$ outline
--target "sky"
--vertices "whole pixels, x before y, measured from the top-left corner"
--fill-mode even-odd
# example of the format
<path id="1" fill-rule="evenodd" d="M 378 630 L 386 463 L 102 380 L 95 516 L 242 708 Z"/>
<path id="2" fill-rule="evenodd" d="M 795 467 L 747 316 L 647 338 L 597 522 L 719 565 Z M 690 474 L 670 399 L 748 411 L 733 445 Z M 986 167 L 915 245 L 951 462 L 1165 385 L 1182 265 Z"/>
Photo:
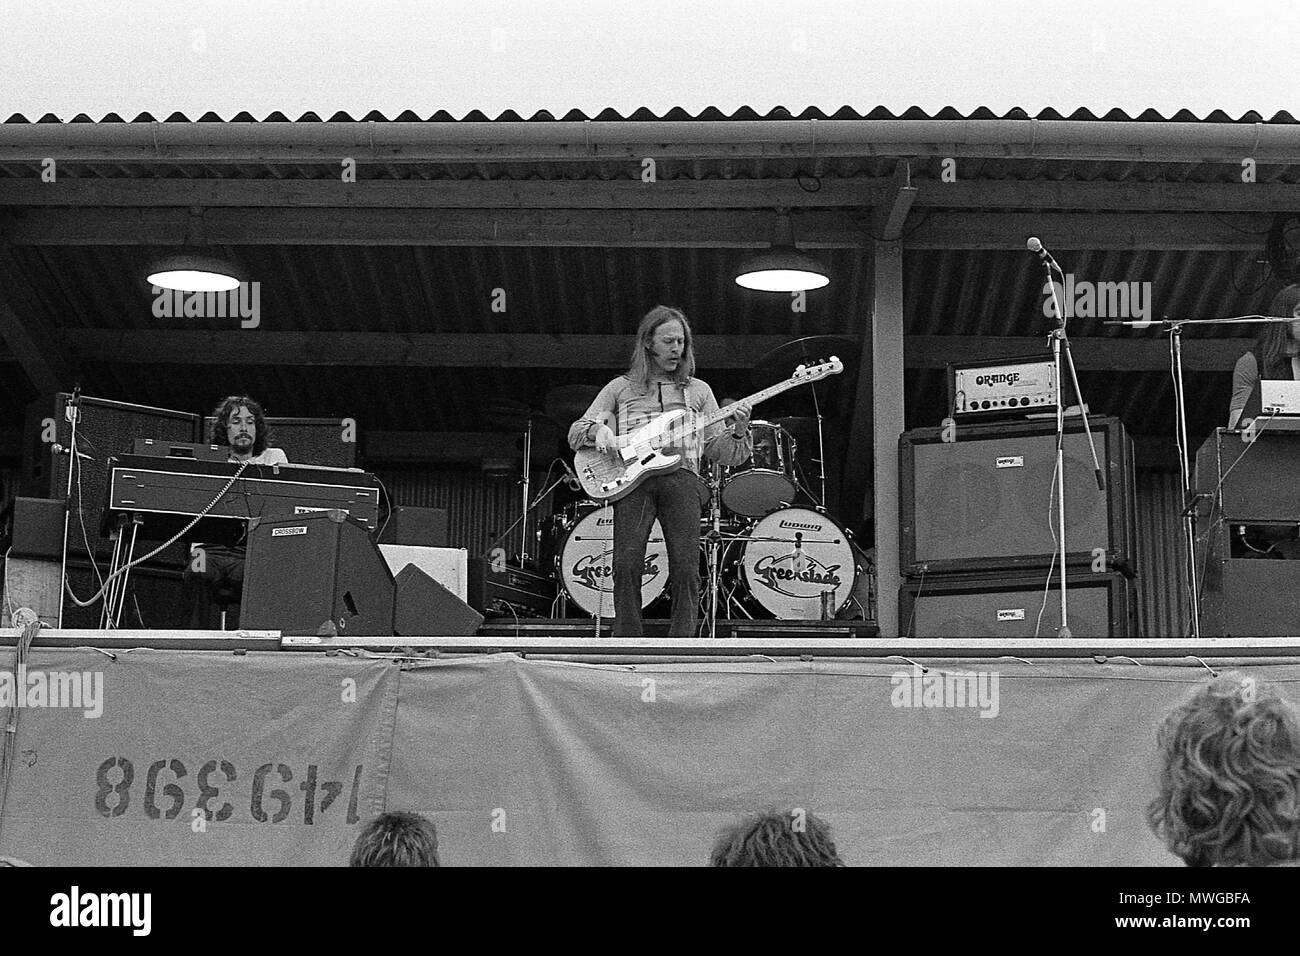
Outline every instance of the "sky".
<path id="1" fill-rule="evenodd" d="M 1218 108 L 1235 118 L 1252 109 L 1268 117 L 1283 109 L 1300 116 L 1300 4 L 1265 0 L 1251 4 L 1028 0 L 864 2 L 790 0 L 591 2 L 572 0 L 390 0 L 160 0 L 97 0 L 59 3 L 0 0 L 0 118 L 119 114 L 217 113 L 227 118 L 244 109 L 260 118 L 277 109 L 287 115 L 413 111 L 424 117 L 442 108 L 457 117 L 477 108 L 492 118 L 508 108 L 526 116 L 536 111 L 669 110 L 805 108 L 906 109 L 1043 109 L 1173 113 L 1186 107 L 1201 117 Z"/>

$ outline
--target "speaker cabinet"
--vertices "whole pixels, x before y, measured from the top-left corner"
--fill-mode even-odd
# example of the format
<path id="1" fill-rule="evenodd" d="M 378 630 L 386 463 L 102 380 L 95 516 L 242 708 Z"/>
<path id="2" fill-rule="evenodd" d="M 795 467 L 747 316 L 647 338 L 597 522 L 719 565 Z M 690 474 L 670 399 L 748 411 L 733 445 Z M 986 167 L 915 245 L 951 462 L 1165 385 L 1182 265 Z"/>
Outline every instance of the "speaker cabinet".
<path id="1" fill-rule="evenodd" d="M 348 428 L 342 419 L 330 418 L 308 418 L 268 417 L 266 421 L 271 447 L 278 447 L 285 451 L 290 463 L 346 468 L 357 467 L 358 431 L 354 423 Z M 221 444 L 226 444 L 226 436 L 214 436 L 215 417 L 208 416 L 203 419 L 203 435 L 201 440 Z"/>
<path id="2" fill-rule="evenodd" d="M 900 588 L 899 621 L 905 637 L 932 638 L 1056 638 L 1060 619 L 1059 571 L 1052 576 L 1051 590 L 1047 590 L 1047 571 L 1023 572 L 1012 575 L 925 578 Z M 1134 636 L 1136 607 L 1128 580 L 1118 572 L 1098 573 L 1081 571 L 1066 573 L 1069 626 L 1073 638 L 1122 638 Z"/>
<path id="3" fill-rule="evenodd" d="M 457 636 L 474 636 L 485 618 L 429 575 L 414 565 L 409 564 L 397 575 L 394 617 L 395 633 L 399 635 L 436 637 Z"/>
<path id="4" fill-rule="evenodd" d="M 1204 638 L 1300 637 L 1300 606 L 1295 596 L 1300 590 L 1300 560 L 1275 560 L 1282 554 L 1295 554 L 1296 543 L 1293 538 L 1297 521 L 1250 525 L 1223 519 L 1199 523 L 1202 530 L 1197 539 L 1197 566 L 1202 569 L 1201 633 Z M 1239 533 L 1245 527 L 1255 530 L 1274 530 L 1285 544 L 1269 552 L 1270 557 L 1256 557 Z M 1253 499 L 1235 495 L 1229 499 L 1235 508 L 1249 508 Z M 1286 494 L 1286 484 L 1278 484 L 1279 493 Z M 1241 467 L 1246 468 L 1248 458 L 1242 460 Z M 1266 541 L 1260 541 L 1256 547 L 1263 547 Z"/>
<path id="5" fill-rule="evenodd" d="M 1300 560 L 1219 559 L 1210 561 L 1206 569 L 1201 607 L 1201 633 L 1203 637 L 1223 638 L 1286 637 L 1300 636 L 1300 606 L 1294 597 L 1300 590 Z"/>
<path id="6" fill-rule="evenodd" d="M 29 498 L 20 496 L 13 499 L 0 513 L 0 553 L 18 557 L 49 558 L 61 561 L 64 511 L 64 499 Z"/>
<path id="7" fill-rule="evenodd" d="M 1254 522 L 1300 522 L 1300 434 L 1293 432 L 1270 433 L 1262 424 L 1253 441 L 1243 441 L 1242 432 L 1219 428 L 1210 435 L 1196 453 L 1195 490 L 1207 496 L 1199 514 L 1204 517 L 1218 490 L 1217 499 L 1214 503 L 1219 516 L 1231 521 Z"/>
<path id="8" fill-rule="evenodd" d="M 191 606 L 183 581 L 183 564 L 163 565 L 155 561 L 134 568 L 130 571 L 120 622 L 122 628 L 175 630 L 189 627 Z M 84 601 L 100 589 L 100 578 L 108 574 L 108 562 L 100 561 L 98 577 L 84 556 L 69 557 L 68 580 L 73 593 Z M 77 607 L 65 594 L 63 624 L 65 628 L 92 629 L 100 627 L 102 603 L 98 601 L 90 608 Z"/>
<path id="9" fill-rule="evenodd" d="M 446 548 L 448 539 L 448 514 L 446 509 L 408 506 L 397 506 L 392 508 L 388 517 L 381 529 L 380 544 L 407 545 L 441 548 Z"/>
<path id="10" fill-rule="evenodd" d="M 200 422 L 195 414 L 81 396 L 78 429 L 78 449 L 90 459 L 80 459 L 80 489 L 85 528 L 91 549 L 104 560 L 109 554 L 112 544 L 100 535 L 107 476 L 106 462 L 110 456 L 132 453 L 136 439 L 149 438 L 180 442 L 194 442 Z M 67 414 L 71 394 L 61 393 L 29 405 L 26 416 L 22 492 L 25 496 L 63 499 L 66 493 L 70 455 L 52 455 L 51 444 L 71 445 L 71 426 Z M 73 482 L 73 512 L 69 528 L 69 548 L 72 553 L 86 553 L 76 510 L 77 482 Z M 177 545 L 162 556 L 176 564 L 184 560 L 184 547 Z"/>
<path id="11" fill-rule="evenodd" d="M 241 628 L 278 630 L 287 635 L 315 635 L 331 628 L 340 636 L 380 636 L 393 635 L 394 580 L 384 559 L 363 525 L 337 509 L 289 518 L 250 520 L 241 615 Z"/>
<path id="12" fill-rule="evenodd" d="M 1056 548 L 1053 531 L 1056 514 L 1053 479 L 1056 462 L 1055 419 L 1046 421 L 956 425 L 955 441 L 944 441 L 944 429 L 917 429 L 900 436 L 900 557 L 903 574 L 968 573 L 1047 567 Z M 1135 546 L 1133 453 L 1122 423 L 1114 417 L 1093 416 L 1089 418 L 1107 490 L 1098 490 L 1083 423 L 1077 418 L 1067 423 L 1064 441 L 1067 563 L 1092 565 L 1099 549 L 1106 557 L 1106 568 L 1132 573 Z"/>

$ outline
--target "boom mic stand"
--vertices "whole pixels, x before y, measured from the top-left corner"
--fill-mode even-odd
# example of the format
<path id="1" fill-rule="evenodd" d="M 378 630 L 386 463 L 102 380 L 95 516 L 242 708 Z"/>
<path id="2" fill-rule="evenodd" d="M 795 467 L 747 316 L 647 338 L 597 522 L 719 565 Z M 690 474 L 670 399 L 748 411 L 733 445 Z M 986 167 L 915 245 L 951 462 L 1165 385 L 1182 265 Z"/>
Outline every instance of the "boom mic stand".
<path id="1" fill-rule="evenodd" d="M 1064 639 L 1073 637 L 1068 625 L 1066 521 L 1065 508 L 1066 477 L 1064 466 L 1064 420 L 1062 356 L 1064 352 L 1088 441 L 1099 491 L 1105 492 L 1105 480 L 1097 456 L 1086 407 L 1079 384 L 1066 329 L 1067 319 L 1058 297 L 1056 284 L 1052 280 L 1053 266 L 1064 282 L 1064 273 L 1052 258 L 1043 249 L 1040 255 L 1045 269 L 1059 326 L 1050 333 L 1057 387 L 1056 400 L 1056 472 L 1059 481 L 1057 519 L 1059 532 L 1058 543 L 1058 559 L 1060 563 L 1060 626 L 1057 637 Z M 1031 251 L 1039 252 L 1034 247 L 1035 241 L 1030 239 Z"/>
<path id="2" fill-rule="evenodd" d="M 77 432 L 80 413 L 80 384 L 74 387 L 72 398 L 64 410 L 64 416 L 71 424 L 69 463 L 67 480 L 65 484 L 65 498 L 63 530 L 60 584 L 59 588 L 60 602 L 57 625 L 61 630 L 66 601 L 68 550 L 68 536 L 70 524 L 70 514 L 72 507 L 72 488 L 74 471 L 78 466 Z M 94 554 L 90 553 L 90 560 L 94 563 Z"/>

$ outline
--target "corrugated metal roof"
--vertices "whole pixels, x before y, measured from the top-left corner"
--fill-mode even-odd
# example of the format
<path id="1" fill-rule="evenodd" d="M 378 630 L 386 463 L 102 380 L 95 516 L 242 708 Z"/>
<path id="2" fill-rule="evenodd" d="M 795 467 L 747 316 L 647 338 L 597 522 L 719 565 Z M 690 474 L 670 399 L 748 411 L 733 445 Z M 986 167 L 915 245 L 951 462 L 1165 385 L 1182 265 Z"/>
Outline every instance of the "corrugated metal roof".
<path id="1" fill-rule="evenodd" d="M 974 120 L 1021 119 L 1122 122 L 1275 123 L 1297 123 L 1289 111 L 1280 111 L 1268 119 L 1253 110 L 1234 118 L 1217 109 L 1202 117 L 1184 108 L 1168 118 L 1151 108 L 1135 116 L 1116 108 L 1101 114 L 1082 108 L 1067 114 L 1049 108 L 1032 115 L 1019 107 L 999 114 L 984 106 L 966 114 L 951 105 L 931 114 L 916 106 L 899 113 L 880 106 L 865 113 L 845 105 L 830 111 L 812 106 L 795 114 L 781 106 L 762 114 L 746 107 L 727 114 L 712 106 L 693 114 L 679 106 L 658 114 L 644 107 L 625 115 L 608 108 L 592 116 L 575 109 L 558 116 L 544 109 L 526 117 L 510 109 L 491 117 L 475 109 L 457 117 L 441 109 L 423 117 L 409 109 L 391 118 L 376 110 L 356 118 L 345 112 L 336 112 L 325 118 L 315 112 L 306 112 L 293 119 L 276 110 L 258 119 L 245 110 L 227 118 L 210 111 L 192 119 L 179 111 L 160 118 L 145 111 L 128 120 L 113 111 L 96 118 L 81 112 L 69 118 L 47 113 L 34 120 L 15 112 L 5 123 L 150 123 L 157 122 L 180 123 L 272 123 L 427 122 L 498 123 L 521 122 L 662 122 L 786 120 Z"/>

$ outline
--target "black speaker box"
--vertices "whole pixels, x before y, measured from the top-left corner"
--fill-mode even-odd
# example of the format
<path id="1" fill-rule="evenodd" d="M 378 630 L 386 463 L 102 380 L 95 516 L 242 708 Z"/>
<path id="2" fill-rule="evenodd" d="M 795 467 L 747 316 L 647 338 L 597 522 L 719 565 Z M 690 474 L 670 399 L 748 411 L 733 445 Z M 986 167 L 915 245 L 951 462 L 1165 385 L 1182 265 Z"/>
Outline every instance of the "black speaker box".
<path id="1" fill-rule="evenodd" d="M 27 557 L 61 559 L 64 511 L 64 500 L 58 499 L 19 497 L 13 499 L 0 514 L 0 555 L 9 554 L 15 557 Z"/>
<path id="2" fill-rule="evenodd" d="M 936 638 L 1055 638 L 1060 624 L 1059 570 L 1052 576 L 1051 589 L 1046 591 L 1047 573 L 1038 571 L 992 576 L 929 576 L 900 588 L 899 621 L 905 637 Z M 1067 594 L 1069 625 L 1073 638 L 1122 638 L 1136 636 L 1136 607 L 1128 580 L 1120 573 L 1067 572 Z"/>
<path id="3" fill-rule="evenodd" d="M 446 509 L 405 506 L 392 507 L 387 520 L 382 526 L 380 544 L 411 545 L 430 547 L 448 547 L 448 515 Z"/>
<path id="4" fill-rule="evenodd" d="M 916 429 L 900 436 L 900 556 L 902 573 L 911 576 L 946 572 L 975 573 L 1047 567 L 1056 548 L 1053 533 L 1056 511 L 1052 490 L 1056 458 L 1055 418 L 1046 421 L 980 424 L 957 423 L 954 441 L 944 441 L 944 428 Z M 1067 563 L 1092 565 L 1101 548 L 1107 568 L 1132 573 L 1136 541 L 1134 513 L 1134 469 L 1132 447 L 1121 422 L 1113 417 L 1093 416 L 1089 418 L 1107 490 L 1099 491 L 1082 422 L 1077 418 L 1067 422 L 1064 441 Z"/>
<path id="5" fill-rule="evenodd" d="M 419 568 L 409 564 L 397 575 L 394 617 L 395 633 L 399 635 L 435 637 L 456 636 L 474 636 L 484 621 L 484 617 Z"/>
<path id="6" fill-rule="evenodd" d="M 1202 517 L 1208 512 L 1217 488 L 1218 496 L 1216 504 L 1219 515 L 1228 520 L 1248 522 L 1287 521 L 1300 522 L 1300 434 L 1293 432 L 1270 433 L 1262 421 L 1253 441 L 1243 441 L 1243 433 L 1220 428 L 1210 435 L 1196 453 L 1195 490 L 1206 495 L 1200 510 Z"/>
<path id="7" fill-rule="evenodd" d="M 149 438 L 180 442 L 194 442 L 199 428 L 199 418 L 195 414 L 81 396 L 78 429 L 78 450 L 91 459 L 80 459 L 82 512 L 91 549 L 105 559 L 111 550 L 111 542 L 99 536 L 107 478 L 106 460 L 113 455 L 132 453 L 136 439 Z M 23 471 L 20 493 L 28 497 L 65 498 L 70 455 L 51 455 L 52 443 L 70 446 L 71 428 L 67 415 L 71 394 L 60 393 L 29 405 L 26 416 Z M 75 509 L 69 526 L 69 548 L 72 553 L 86 553 Z M 184 560 L 184 546 L 177 546 L 162 555 L 166 559 L 178 564 Z M 73 502 L 75 507 L 78 492 L 74 481 Z"/>
<path id="8" fill-rule="evenodd" d="M 337 509 L 289 518 L 250 520 L 241 615 L 241 628 L 278 630 L 287 635 L 314 635 L 332 628 L 339 636 L 392 636 L 395 583 L 385 560 L 363 525 Z"/>
<path id="9" fill-rule="evenodd" d="M 321 418 L 268 417 L 266 421 L 270 446 L 283 449 L 290 463 L 346 468 L 357 467 L 358 430 L 355 423 L 346 426 L 342 419 Z M 214 417 L 208 416 L 203 419 L 203 435 L 201 440 L 221 444 L 227 443 L 225 436 L 213 437 Z"/>
<path id="10" fill-rule="evenodd" d="M 127 591 L 119 626 L 125 629 L 181 629 L 189 627 L 191 608 L 184 586 L 182 565 L 166 566 L 152 562 L 131 569 L 127 583 Z M 68 580 L 73 593 L 83 601 L 99 591 L 100 581 L 84 556 L 69 557 Z M 91 608 L 79 608 L 65 593 L 63 624 L 65 628 L 90 629 L 99 628 L 102 603 L 97 601 Z M 108 575 L 108 563 L 101 561 L 98 566 L 100 575 Z"/>
<path id="11" fill-rule="evenodd" d="M 1209 638 L 1300 637 L 1300 603 L 1295 599 L 1300 590 L 1300 560 L 1212 559 L 1206 568 L 1201 605 L 1201 636 Z"/>
<path id="12" fill-rule="evenodd" d="M 525 614 L 542 617 L 550 617 L 557 594 L 557 584 L 554 576 L 540 574 L 509 565 L 498 565 L 486 558 L 470 558 L 467 570 L 469 604 L 476 610 L 487 615 L 515 616 Z"/>

